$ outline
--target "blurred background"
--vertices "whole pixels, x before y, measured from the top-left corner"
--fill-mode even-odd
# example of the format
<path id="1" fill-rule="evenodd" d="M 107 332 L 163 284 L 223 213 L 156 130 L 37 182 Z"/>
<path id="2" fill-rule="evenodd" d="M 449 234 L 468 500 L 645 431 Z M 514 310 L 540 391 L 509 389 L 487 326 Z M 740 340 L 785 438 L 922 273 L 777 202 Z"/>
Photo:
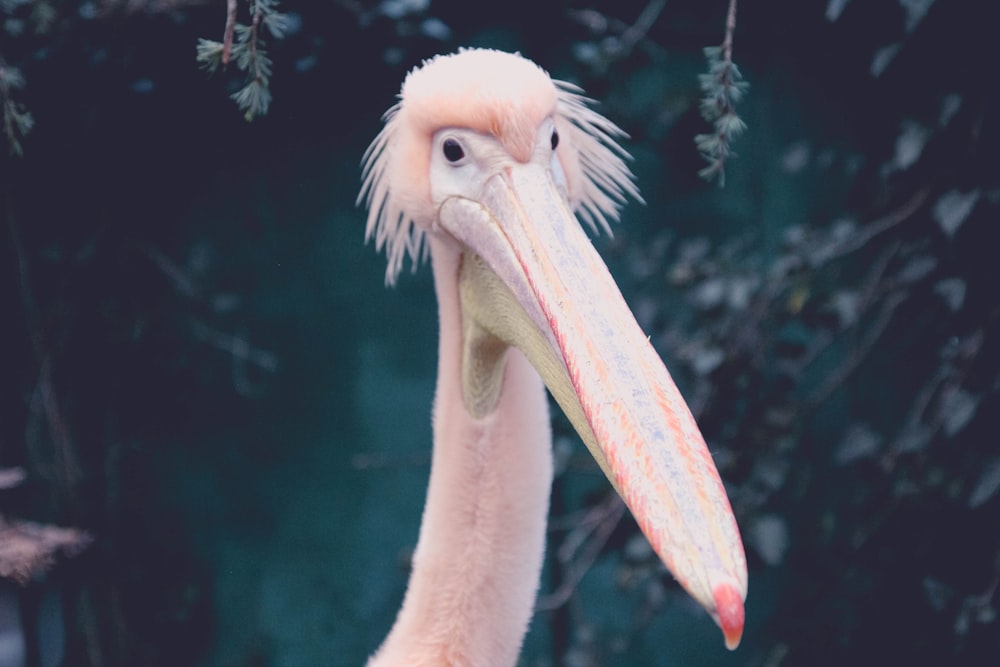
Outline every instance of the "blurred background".
<path id="1" fill-rule="evenodd" d="M 453 0 L 281 0 L 281 39 L 260 29 L 272 67 L 250 90 L 238 63 L 210 74 L 195 61 L 198 38 L 223 41 L 227 3 L 190 0 L 0 0 L 0 553 L 0 667 L 149 665 L 243 667 L 363 664 L 390 628 L 405 589 L 429 469 L 431 404 L 436 366 L 436 308 L 426 265 L 384 289 L 385 259 L 363 243 L 365 212 L 355 207 L 361 157 L 408 70 L 428 56 L 470 45 L 520 51 L 559 78 L 579 84 L 623 130 L 646 205 L 629 204 L 613 237 L 594 240 L 692 407 L 724 478 L 746 543 L 751 573 L 744 643 L 730 654 L 713 624 L 665 573 L 561 414 L 554 413 L 557 464 L 544 582 L 521 666 L 672 665 L 996 665 L 1000 659 L 1000 445 L 1000 316 L 998 120 L 995 26 L 976 0 L 772 0 L 739 4 L 732 57 L 751 86 L 736 109 L 748 127 L 725 166 L 725 186 L 704 180 L 695 136 L 712 130 L 699 113 L 699 75 L 709 69 L 702 48 L 723 42 L 727 0 L 571 0 L 476 3 Z M 250 3 L 237 0 L 237 22 L 251 25 Z"/>

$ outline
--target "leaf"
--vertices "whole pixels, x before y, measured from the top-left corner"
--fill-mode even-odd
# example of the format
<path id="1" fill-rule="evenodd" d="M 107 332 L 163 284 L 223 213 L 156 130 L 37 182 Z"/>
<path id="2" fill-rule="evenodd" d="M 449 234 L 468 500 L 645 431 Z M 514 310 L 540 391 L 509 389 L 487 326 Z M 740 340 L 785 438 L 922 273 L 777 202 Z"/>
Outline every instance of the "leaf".
<path id="1" fill-rule="evenodd" d="M 679 260 L 686 263 L 699 263 L 707 258 L 711 249 L 711 240 L 703 235 L 682 241 L 679 250 Z"/>
<path id="2" fill-rule="evenodd" d="M 217 41 L 199 38 L 196 48 L 196 60 L 201 64 L 202 68 L 211 73 L 215 71 L 221 63 L 223 50 L 224 48 L 222 43 Z"/>
<path id="3" fill-rule="evenodd" d="M 705 154 L 710 156 L 719 151 L 723 141 L 719 134 L 696 134 L 695 141 L 698 150 Z"/>
<path id="4" fill-rule="evenodd" d="M 826 20 L 830 22 L 834 22 L 839 18 L 849 1 L 850 0 L 828 0 L 825 16 Z"/>
<path id="5" fill-rule="evenodd" d="M 285 14 L 275 12 L 275 13 L 266 14 L 263 18 L 263 22 L 272 36 L 279 39 L 284 37 L 288 32 L 291 24 L 288 18 Z"/>
<path id="6" fill-rule="evenodd" d="M 789 294 L 785 305 L 788 312 L 794 315 L 798 315 L 809 301 L 810 293 L 808 286 L 804 285 L 797 285 Z"/>
<path id="7" fill-rule="evenodd" d="M 715 277 L 704 281 L 695 288 L 692 295 L 692 299 L 695 305 L 703 310 L 709 310 L 717 307 L 722 304 L 726 296 L 726 285 L 723 277 Z"/>
<path id="8" fill-rule="evenodd" d="M 802 140 L 793 143 L 787 147 L 781 159 L 782 169 L 787 173 L 796 173 L 802 170 L 809 164 L 810 156 L 810 151 L 809 142 Z"/>
<path id="9" fill-rule="evenodd" d="M 641 533 L 637 533 L 626 542 L 624 548 L 624 555 L 627 560 L 634 562 L 643 562 L 648 561 L 656 557 L 653 550 L 645 536 Z"/>
<path id="10" fill-rule="evenodd" d="M 1000 458 L 995 458 L 985 466 L 969 495 L 968 504 L 970 508 L 974 509 L 984 504 L 993 498 L 1000 489 Z"/>
<path id="11" fill-rule="evenodd" d="M 905 11 L 906 15 L 905 31 L 911 34 L 924 17 L 934 2 L 934 0 L 899 0 L 899 3 Z"/>
<path id="12" fill-rule="evenodd" d="M 759 484 L 764 488 L 770 491 L 775 491 L 781 488 L 785 483 L 788 477 L 790 463 L 790 459 L 786 457 L 779 457 L 775 456 L 764 459 L 758 461 L 754 466 L 751 477 L 755 484 Z"/>
<path id="13" fill-rule="evenodd" d="M 760 285 L 760 281 L 758 277 L 754 276 L 743 276 L 735 275 L 729 280 L 727 294 L 727 302 L 730 307 L 735 310 L 743 310 L 749 306 L 751 298 Z"/>
<path id="14" fill-rule="evenodd" d="M 949 124 L 951 120 L 961 107 L 963 100 L 961 96 L 955 93 L 952 93 L 945 96 L 942 102 L 938 122 L 941 127 L 945 127 Z"/>
<path id="15" fill-rule="evenodd" d="M 22 89 L 25 85 L 25 79 L 20 69 L 16 67 L 4 65 L 0 70 L 0 83 L 10 89 Z"/>
<path id="16" fill-rule="evenodd" d="M 725 355 L 721 348 L 715 347 L 706 347 L 698 346 L 692 357 L 691 362 L 692 368 L 696 374 L 703 376 L 707 375 L 720 366 L 725 359 Z"/>
<path id="17" fill-rule="evenodd" d="M 442 20 L 432 17 L 424 20 L 421 24 L 421 33 L 430 38 L 442 41 L 446 41 L 452 38 L 452 30 Z"/>
<path id="18" fill-rule="evenodd" d="M 268 87 L 258 80 L 255 79 L 250 81 L 247 85 L 231 95 L 231 97 L 244 112 L 245 117 L 248 121 L 252 121 L 256 116 L 266 114 L 268 110 L 271 99 L 271 95 Z"/>
<path id="19" fill-rule="evenodd" d="M 727 136 L 731 140 L 736 139 L 747 127 L 744 121 L 733 112 L 728 112 L 719 117 L 716 122 L 716 126 L 720 134 Z"/>
<path id="20" fill-rule="evenodd" d="M 923 278 L 935 269 L 938 262 L 933 256 L 925 255 L 918 255 L 920 256 L 911 257 L 900 270 L 898 275 L 898 279 L 906 283 L 913 283 Z"/>
<path id="21" fill-rule="evenodd" d="M 923 580 L 923 586 L 925 594 L 932 608 L 938 612 L 942 611 L 951 603 L 955 596 L 954 590 L 949 586 L 939 580 L 928 577 Z"/>
<path id="22" fill-rule="evenodd" d="M 896 438 L 895 447 L 900 453 L 909 453 L 924 450 L 930 444 L 933 434 L 930 428 L 922 425 L 906 426 Z"/>
<path id="23" fill-rule="evenodd" d="M 900 170 L 906 170 L 918 160 L 930 135 L 929 131 L 921 125 L 912 121 L 904 121 L 901 126 L 900 133 L 897 137 L 895 147 L 895 155 L 893 159 L 896 168 Z"/>
<path id="24" fill-rule="evenodd" d="M 852 424 L 847 430 L 838 446 L 834 457 L 836 462 L 842 466 L 859 460 L 873 458 L 880 453 L 882 446 L 882 437 L 865 424 Z"/>
<path id="25" fill-rule="evenodd" d="M 774 514 L 759 515 L 752 523 L 748 532 L 748 540 L 765 563 L 772 566 L 779 565 L 783 560 L 789 542 L 787 525 L 784 519 Z"/>
<path id="26" fill-rule="evenodd" d="M 410 14 L 416 14 L 421 13 L 427 10 L 431 0 L 384 0 L 379 6 L 379 11 L 384 15 L 389 18 L 398 20 Z"/>
<path id="27" fill-rule="evenodd" d="M 954 237 L 973 209 L 980 196 L 980 190 L 976 189 L 964 194 L 956 190 L 951 190 L 940 197 L 934 205 L 932 214 L 944 233 L 949 237 Z"/>
<path id="28" fill-rule="evenodd" d="M 899 43 L 893 43 L 878 50 L 873 57 L 870 69 L 872 76 L 877 78 L 884 72 L 895 57 L 902 45 Z"/>
<path id="29" fill-rule="evenodd" d="M 939 406 L 939 414 L 941 418 L 944 432 L 948 437 L 954 436 L 964 428 L 975 414 L 980 398 L 959 387 L 947 387 L 942 394 Z"/>
<path id="30" fill-rule="evenodd" d="M 941 296 L 950 310 L 954 312 L 960 310 L 964 302 L 967 287 L 964 279 L 960 278 L 950 278 L 939 281 L 935 286 L 934 291 Z"/>
<path id="31" fill-rule="evenodd" d="M 859 314 L 860 296 L 855 290 L 839 290 L 832 295 L 829 301 L 829 307 L 837 316 L 840 326 L 844 328 L 851 326 L 857 322 Z"/>
<path id="32" fill-rule="evenodd" d="M 14 129 L 18 135 L 22 137 L 28 134 L 34 126 L 34 116 L 29 112 L 24 110 L 18 103 L 7 109 L 9 119 Z"/>
<path id="33" fill-rule="evenodd" d="M 573 57 L 582 63 L 591 65 L 600 62 L 600 51 L 594 43 L 590 42 L 579 42 L 573 46 Z"/>
<path id="34" fill-rule="evenodd" d="M 837 315 L 841 327 L 848 327 L 858 321 L 858 316 L 862 310 L 859 307 L 861 302 L 861 298 L 855 290 L 837 290 L 830 299 L 830 306 Z"/>

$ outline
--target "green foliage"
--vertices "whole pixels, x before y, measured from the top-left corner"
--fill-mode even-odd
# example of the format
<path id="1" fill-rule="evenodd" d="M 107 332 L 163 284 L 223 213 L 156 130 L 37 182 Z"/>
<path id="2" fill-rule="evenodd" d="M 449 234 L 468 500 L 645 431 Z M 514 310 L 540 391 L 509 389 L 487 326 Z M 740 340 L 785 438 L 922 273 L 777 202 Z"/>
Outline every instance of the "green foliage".
<path id="1" fill-rule="evenodd" d="M 699 134 L 695 138 L 696 146 L 708 165 L 699 171 L 699 175 L 707 180 L 718 178 L 720 185 L 725 185 L 725 160 L 736 155 L 732 150 L 732 144 L 747 127 L 734 109 L 750 85 L 743 79 L 738 67 L 727 58 L 722 47 L 709 47 L 703 50 L 709 66 L 708 72 L 699 76 L 700 86 L 704 96 L 700 103 L 701 116 L 715 127 L 712 133 Z"/>
<path id="2" fill-rule="evenodd" d="M 235 3 L 231 4 L 224 38 L 222 42 L 202 38 L 197 41 L 196 59 L 207 72 L 213 73 L 220 68 L 224 69 L 233 61 L 237 69 L 246 75 L 244 85 L 230 96 L 244 114 L 247 121 L 251 121 L 257 116 L 267 114 L 271 103 L 270 80 L 272 73 L 272 63 L 261 34 L 262 24 L 275 39 L 283 38 L 288 26 L 287 16 L 277 11 L 278 0 L 249 0 L 250 24 L 235 23 Z"/>
<path id="3" fill-rule="evenodd" d="M 985 406 L 996 405 L 998 381 L 994 299 L 977 293 L 974 283 L 985 267 L 954 262 L 955 245 L 940 243 L 931 220 L 946 234 L 981 234 L 998 209 L 976 191 L 963 196 L 921 188 L 881 217 L 862 222 L 849 218 L 787 227 L 773 256 L 750 235 L 714 242 L 705 237 L 678 239 L 666 231 L 646 244 L 631 244 L 625 262 L 638 267 L 666 267 L 661 280 L 683 296 L 682 303 L 663 301 L 657 292 L 641 303 L 645 325 L 689 399 L 725 480 L 752 564 L 751 583 L 772 567 L 790 582 L 810 582 L 782 597 L 782 611 L 772 616 L 773 655 L 790 655 L 785 664 L 840 664 L 874 644 L 905 645 L 906 632 L 893 625 L 870 631 L 890 612 L 922 624 L 935 651 L 956 656 L 955 664 L 983 664 L 973 659 L 986 643 L 996 644 L 1000 552 L 995 534 L 984 535 L 982 528 L 994 524 L 1000 496 L 1000 461 L 992 445 L 996 419 Z M 635 564 L 623 562 L 618 579 L 630 582 L 657 565 L 650 553 Z M 797 619 L 804 607 L 827 624 L 812 628 Z M 635 585 L 670 587 L 654 574 Z M 831 636 L 838 644 L 836 657 L 822 654 Z M 906 612 L 894 595 L 917 601 Z M 907 663 L 921 650 L 906 648 Z"/>
<path id="4" fill-rule="evenodd" d="M 196 48 L 196 60 L 200 63 L 202 68 L 210 73 L 214 73 L 222 64 L 224 45 L 218 41 L 199 38 Z"/>

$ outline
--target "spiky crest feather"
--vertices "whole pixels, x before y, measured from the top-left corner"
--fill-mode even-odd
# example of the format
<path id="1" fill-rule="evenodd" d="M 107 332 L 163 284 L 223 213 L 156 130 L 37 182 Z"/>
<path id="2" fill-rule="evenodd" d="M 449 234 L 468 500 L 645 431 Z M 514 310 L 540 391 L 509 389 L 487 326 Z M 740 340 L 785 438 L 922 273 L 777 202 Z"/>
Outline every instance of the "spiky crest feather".
<path id="1" fill-rule="evenodd" d="M 642 201 L 626 162 L 631 157 L 615 140 L 627 135 L 613 123 L 593 110 L 579 88 L 567 82 L 553 81 L 545 71 L 520 55 L 485 49 L 463 49 L 454 54 L 434 57 L 408 73 L 397 102 L 383 115 L 385 126 L 363 155 L 363 185 L 357 201 L 368 206 L 366 240 L 374 239 L 377 250 L 385 249 L 388 261 L 386 283 L 394 284 L 408 255 L 414 267 L 427 252 L 423 236 L 435 225 L 429 180 L 431 138 L 440 128 L 459 127 L 485 132 L 499 139 L 515 160 L 528 160 L 541 121 L 552 115 L 561 138 L 557 153 L 567 177 L 570 202 L 577 214 L 593 230 L 610 232 L 609 220 L 617 220 L 627 197 Z"/>

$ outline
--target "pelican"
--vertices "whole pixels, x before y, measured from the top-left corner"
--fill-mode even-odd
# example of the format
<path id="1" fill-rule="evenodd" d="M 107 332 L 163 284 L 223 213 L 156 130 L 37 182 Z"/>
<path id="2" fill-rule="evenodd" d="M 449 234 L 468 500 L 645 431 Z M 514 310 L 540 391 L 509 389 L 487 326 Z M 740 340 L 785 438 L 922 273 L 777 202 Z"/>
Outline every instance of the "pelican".
<path id="1" fill-rule="evenodd" d="M 728 648 L 736 648 L 743 632 L 747 576 L 744 550 L 730 504 L 705 442 L 686 404 L 582 227 L 608 231 L 627 198 L 641 199 L 617 139 L 625 133 L 593 109 L 577 87 L 554 79 L 521 55 L 482 49 L 466 49 L 429 59 L 406 75 L 397 103 L 384 114 L 384 126 L 364 155 L 360 202 L 368 206 L 366 237 L 388 256 L 386 283 L 395 283 L 407 256 L 415 267 L 426 254 L 430 256 L 439 311 L 439 364 L 433 411 L 433 448 L 429 485 L 409 582 L 397 619 L 368 666 L 509 667 L 515 664 L 534 607 L 543 559 L 552 471 L 551 434 L 545 386 L 552 394 L 668 569 L 720 626 Z"/>

